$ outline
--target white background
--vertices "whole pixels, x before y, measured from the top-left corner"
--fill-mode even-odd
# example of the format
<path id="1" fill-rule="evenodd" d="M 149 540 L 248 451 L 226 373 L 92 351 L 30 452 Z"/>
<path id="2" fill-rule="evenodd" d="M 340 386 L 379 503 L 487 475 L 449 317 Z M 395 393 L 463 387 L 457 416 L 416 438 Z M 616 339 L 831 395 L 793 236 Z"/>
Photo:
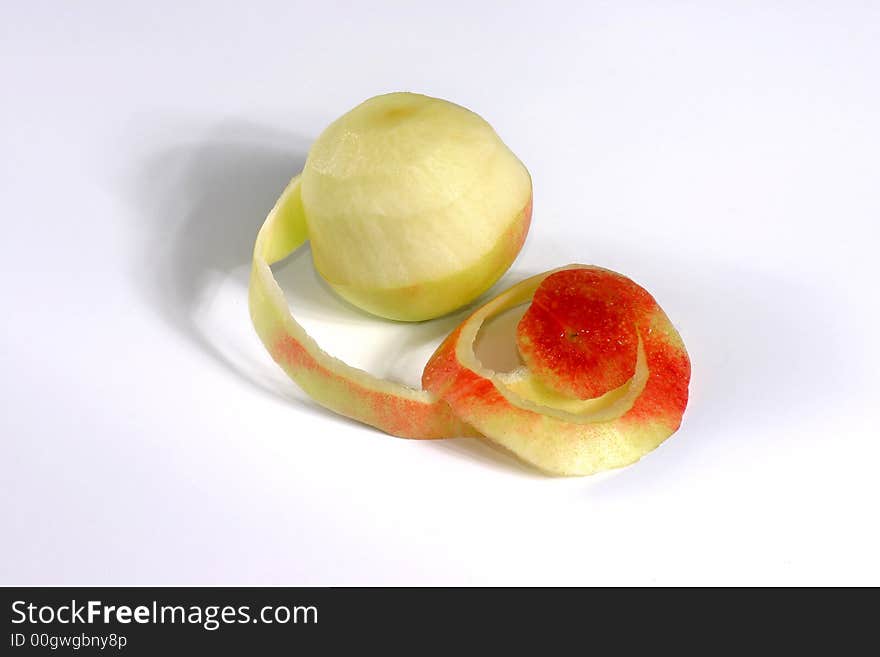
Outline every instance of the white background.
<path id="1" fill-rule="evenodd" d="M 880 584 L 878 512 L 878 223 L 880 211 L 880 5 L 872 2 L 449 2 L 87 2 L 11 1 L 0 10 L 0 337 L 0 584 Z M 390 90 L 415 90 L 462 103 L 485 116 L 532 171 L 536 212 L 527 245 L 505 281 L 571 262 L 597 263 L 629 275 L 652 291 L 684 335 L 693 363 L 691 400 L 681 432 L 633 467 L 592 478 L 546 479 L 474 440 L 420 442 L 395 439 L 315 407 L 271 362 L 250 327 L 246 306 L 248 261 L 257 227 L 323 127 L 363 99 Z M 278 271 L 295 313 L 329 351 L 373 372 L 417 385 L 422 364 L 461 315 L 413 327 L 376 321 L 338 301 L 317 279 L 305 250 Z"/>

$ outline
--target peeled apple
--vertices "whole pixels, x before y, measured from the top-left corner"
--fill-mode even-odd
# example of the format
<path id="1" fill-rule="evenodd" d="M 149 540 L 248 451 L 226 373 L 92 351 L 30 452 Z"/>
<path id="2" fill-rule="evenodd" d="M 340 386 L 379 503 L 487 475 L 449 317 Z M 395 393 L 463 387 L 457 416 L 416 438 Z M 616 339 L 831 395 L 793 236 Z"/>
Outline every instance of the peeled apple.
<path id="1" fill-rule="evenodd" d="M 302 174 L 300 196 L 316 270 L 338 294 L 359 308 L 386 318 L 410 321 L 440 317 L 465 305 L 490 288 L 509 267 L 522 247 L 531 217 L 532 186 L 528 171 L 484 119 L 471 111 L 446 101 L 412 93 L 394 93 L 370 98 L 331 124 L 312 145 Z"/>

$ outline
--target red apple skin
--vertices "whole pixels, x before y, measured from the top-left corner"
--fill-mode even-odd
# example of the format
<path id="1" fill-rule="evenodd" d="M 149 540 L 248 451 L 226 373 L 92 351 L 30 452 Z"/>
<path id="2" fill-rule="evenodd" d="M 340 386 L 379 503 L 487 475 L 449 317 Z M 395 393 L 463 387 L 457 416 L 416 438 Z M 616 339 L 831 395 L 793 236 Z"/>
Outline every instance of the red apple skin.
<path id="1" fill-rule="evenodd" d="M 595 398 L 623 385 L 634 376 L 637 358 L 638 338 L 637 318 L 648 317 L 657 303 L 647 292 L 624 277 L 609 275 L 607 271 L 598 269 L 569 269 L 557 272 L 546 278 L 535 292 L 529 307 L 518 325 L 517 336 L 518 349 L 528 369 L 545 385 L 564 396 L 581 399 Z"/>
<path id="2" fill-rule="evenodd" d="M 646 303 L 643 289 L 619 274 L 581 265 L 569 267 L 602 272 L 626 283 L 640 315 L 632 317 L 643 342 L 649 374 L 644 388 L 630 409 L 615 419 L 591 423 L 572 422 L 513 404 L 502 394 L 493 381 L 462 363 L 457 354 L 466 320 L 442 343 L 425 368 L 422 383 L 425 389 L 448 402 L 454 413 L 487 438 L 510 451 L 523 460 L 548 473 L 559 475 L 584 475 L 628 465 L 656 447 L 679 428 L 687 402 L 691 369 L 689 359 L 679 335 L 663 311 L 649 295 Z"/>
<path id="3" fill-rule="evenodd" d="M 410 399 L 372 388 L 325 367 L 292 335 L 279 331 L 271 343 L 269 351 L 272 357 L 300 386 L 306 393 L 337 413 L 372 426 L 397 437 L 419 439 L 436 439 L 460 436 L 475 436 L 475 432 L 452 413 L 451 409 L 445 401 L 438 399 L 428 402 Z"/>

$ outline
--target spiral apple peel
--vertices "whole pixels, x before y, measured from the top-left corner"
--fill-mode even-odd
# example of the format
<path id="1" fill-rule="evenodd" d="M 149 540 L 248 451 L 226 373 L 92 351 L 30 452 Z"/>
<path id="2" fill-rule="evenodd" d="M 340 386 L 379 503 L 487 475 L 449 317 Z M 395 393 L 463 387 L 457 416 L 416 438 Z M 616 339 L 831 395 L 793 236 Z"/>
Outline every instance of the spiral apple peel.
<path id="1" fill-rule="evenodd" d="M 687 403 L 690 365 L 682 340 L 663 311 L 643 288 L 615 272 L 585 265 L 572 265 L 522 281 L 478 309 L 447 337 L 429 361 L 423 373 L 422 386 L 447 402 L 455 414 L 480 434 L 545 472 L 561 475 L 584 475 L 628 465 L 652 450 L 678 429 Z M 521 304 L 532 302 L 517 329 L 521 354 L 524 336 L 541 339 L 545 352 L 538 368 L 525 365 L 510 373 L 499 373 L 484 367 L 473 352 L 478 333 L 487 320 Z M 618 372 L 630 366 L 633 374 L 618 387 L 587 388 L 602 393 L 595 397 L 581 397 L 554 389 L 560 380 L 581 381 L 598 371 L 598 381 L 608 381 L 605 371 Z M 543 317 L 554 298 L 564 298 L 570 305 L 555 307 L 560 316 L 551 329 L 543 325 Z M 604 323 L 603 344 L 594 343 L 586 330 Z M 596 355 L 606 356 L 604 361 L 595 362 Z M 628 341 L 632 349 L 619 348 Z M 574 345 L 585 342 L 586 350 Z"/>

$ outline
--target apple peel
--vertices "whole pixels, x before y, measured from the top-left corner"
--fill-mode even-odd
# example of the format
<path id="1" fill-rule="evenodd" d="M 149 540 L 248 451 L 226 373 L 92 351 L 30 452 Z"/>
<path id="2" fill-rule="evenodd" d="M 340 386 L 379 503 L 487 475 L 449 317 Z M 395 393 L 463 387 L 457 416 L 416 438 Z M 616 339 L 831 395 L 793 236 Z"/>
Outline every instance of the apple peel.
<path id="1" fill-rule="evenodd" d="M 545 472 L 557 475 L 586 475 L 631 464 L 656 447 L 678 429 L 687 403 L 690 363 L 683 342 L 666 315 L 647 292 L 631 280 L 612 271 L 585 265 L 572 265 L 523 280 L 478 309 L 447 337 L 426 365 L 422 381 L 423 387 L 445 400 L 461 419 L 485 437 Z M 518 343 L 526 365 L 510 373 L 499 373 L 484 367 L 475 354 L 474 345 L 481 327 L 488 319 L 537 298 L 537 310 L 525 314 L 518 327 Z M 587 367 L 581 368 L 585 359 L 568 343 L 573 332 L 595 328 L 598 324 L 604 326 L 603 338 L 615 344 L 587 350 Z M 629 380 L 609 390 L 610 383 L 617 383 L 629 357 L 634 357 Z M 612 376 L 601 374 L 601 363 L 592 363 L 595 356 L 609 356 Z M 582 380 L 583 372 L 600 372 L 598 386 Z M 588 400 L 581 398 L 581 392 L 604 392 Z M 580 382 L 577 386 L 558 385 L 564 380 Z M 535 370 L 529 369 L 529 362 L 536 363 Z M 566 299 L 553 307 L 553 300 Z M 602 302 L 600 296 L 614 293 Z"/>
<path id="2" fill-rule="evenodd" d="M 298 176 L 291 181 L 261 227 L 255 244 L 249 291 L 250 314 L 257 333 L 274 360 L 314 400 L 333 411 L 400 437 L 427 439 L 469 436 L 485 438 L 546 473 L 558 475 L 585 475 L 634 463 L 677 430 L 687 403 L 691 364 L 680 336 L 652 296 L 631 280 L 612 271 L 585 265 L 571 265 L 523 280 L 477 309 L 445 339 L 425 367 L 420 390 L 380 378 L 348 365 L 324 352 L 293 317 L 270 267 L 301 247 L 308 238 Z M 497 372 L 484 367 L 473 350 L 479 331 L 488 319 L 529 302 L 529 308 L 517 327 L 517 343 L 525 365 L 511 372 Z M 596 337 L 604 344 L 589 344 Z"/>
<path id="3" fill-rule="evenodd" d="M 308 233 L 300 195 L 300 176 L 296 176 L 288 185 L 261 227 L 255 244 L 249 288 L 249 307 L 251 318 L 258 335 L 272 357 L 297 384 L 313 399 L 330 410 L 375 427 L 395 436 L 421 439 L 476 435 L 474 431 L 453 414 L 448 404 L 431 393 L 375 377 L 362 370 L 352 367 L 324 352 L 293 317 L 280 287 L 272 274 L 271 265 L 287 257 L 307 241 Z"/>

